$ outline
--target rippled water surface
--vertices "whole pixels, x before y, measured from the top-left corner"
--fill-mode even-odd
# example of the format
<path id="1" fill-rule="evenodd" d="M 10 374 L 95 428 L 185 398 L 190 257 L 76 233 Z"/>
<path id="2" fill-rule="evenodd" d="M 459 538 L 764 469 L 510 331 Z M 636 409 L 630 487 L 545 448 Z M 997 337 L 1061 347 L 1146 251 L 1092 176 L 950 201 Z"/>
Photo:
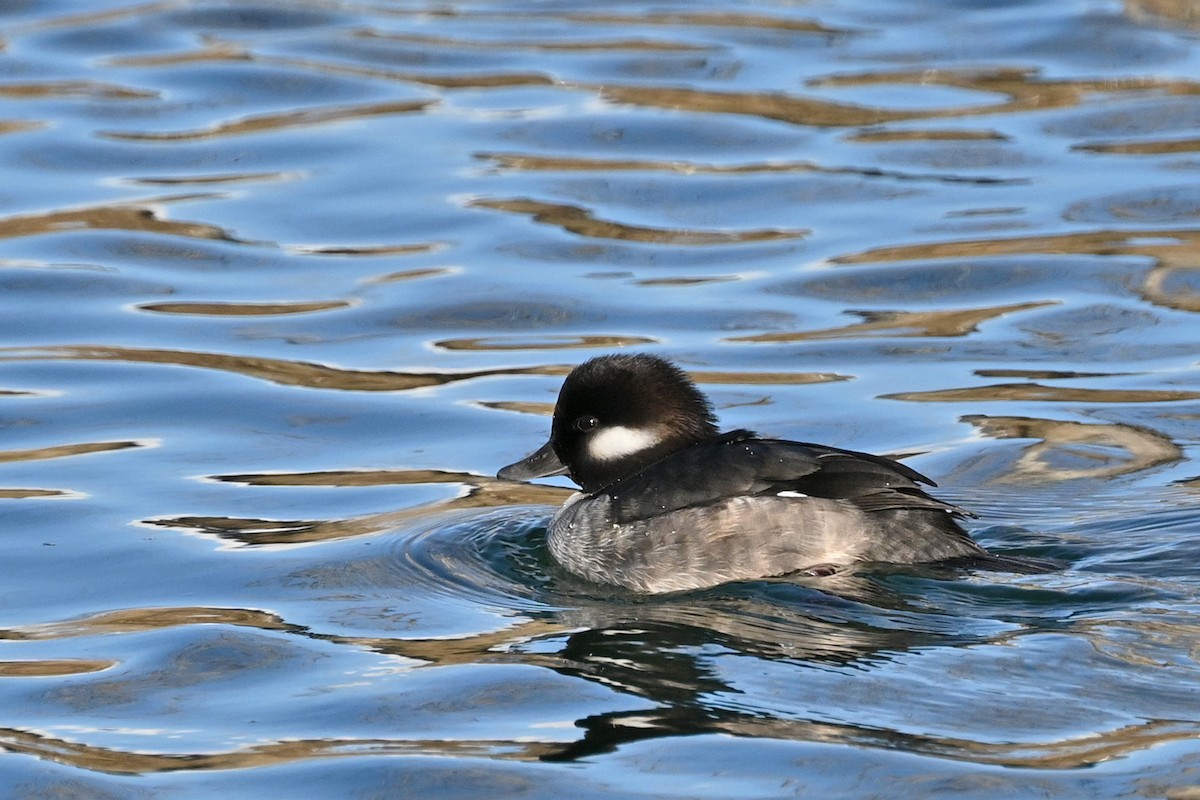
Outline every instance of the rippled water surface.
<path id="1" fill-rule="evenodd" d="M 0 567 L 0 794 L 6 797 L 338 797 L 737 798 L 1200 797 L 1200 380 L 1200 15 L 1188 0 L 711 2 L 267 2 L 18 0 L 0 5 L 0 508 L 4 521 Z M 619 348 L 664 353 L 691 371 L 717 404 L 725 426 L 897 455 L 942 482 L 941 495 L 981 513 L 971 531 L 991 549 L 1063 560 L 1064 570 L 1038 576 L 917 570 L 849 579 L 760 582 L 646 599 L 587 585 L 557 570 L 543 548 L 545 524 L 567 483 L 513 484 L 490 476 L 543 441 L 557 387 L 573 363 Z"/>

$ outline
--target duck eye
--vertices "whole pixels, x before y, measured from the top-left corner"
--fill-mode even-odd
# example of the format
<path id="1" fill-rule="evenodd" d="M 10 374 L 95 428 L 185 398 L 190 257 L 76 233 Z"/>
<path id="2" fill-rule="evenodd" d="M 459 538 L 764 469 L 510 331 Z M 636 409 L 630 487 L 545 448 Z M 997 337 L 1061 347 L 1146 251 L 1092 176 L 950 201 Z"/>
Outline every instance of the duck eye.
<path id="1" fill-rule="evenodd" d="M 599 424 L 599 420 L 594 416 L 586 415 L 580 417 L 575 420 L 572 426 L 576 431 L 585 432 L 594 428 Z"/>

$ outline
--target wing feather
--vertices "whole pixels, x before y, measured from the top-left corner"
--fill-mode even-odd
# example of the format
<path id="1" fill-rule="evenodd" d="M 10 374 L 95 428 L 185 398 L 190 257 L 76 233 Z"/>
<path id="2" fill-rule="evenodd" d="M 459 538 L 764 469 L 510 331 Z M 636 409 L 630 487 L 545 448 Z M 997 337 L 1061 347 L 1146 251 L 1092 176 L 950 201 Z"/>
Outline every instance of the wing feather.
<path id="1" fill-rule="evenodd" d="M 612 522 L 626 523 L 685 508 L 711 505 L 734 495 L 777 495 L 782 492 L 847 501 L 867 513 L 903 509 L 945 512 L 956 517 L 973 516 L 970 512 L 927 495 L 919 484 L 935 485 L 931 480 L 907 466 L 881 456 L 813 444 L 758 438 L 748 431 L 735 431 L 671 455 L 635 474 L 619 481 L 603 490 L 612 497 Z"/>

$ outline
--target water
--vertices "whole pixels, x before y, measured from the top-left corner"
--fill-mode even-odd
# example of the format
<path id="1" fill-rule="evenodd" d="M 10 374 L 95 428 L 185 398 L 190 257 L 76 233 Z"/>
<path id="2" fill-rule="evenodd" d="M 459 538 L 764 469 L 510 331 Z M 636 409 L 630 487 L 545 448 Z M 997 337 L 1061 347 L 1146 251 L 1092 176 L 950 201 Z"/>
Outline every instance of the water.
<path id="1" fill-rule="evenodd" d="M 925 3 L 562 3 L 102 2 L 10 2 L 0 10 L 0 406 L 3 557 L 0 561 L 0 793 L 7 797 L 646 797 L 1200 797 L 1198 633 L 1200 354 L 1200 26 L 1189 2 Z M 695 373 L 729 427 L 898 455 L 941 482 L 940 496 L 980 512 L 972 532 L 991 549 L 1063 560 L 1064 570 L 1042 576 L 914 570 L 851 580 L 766 581 L 645 599 L 577 582 L 550 563 L 542 536 L 567 483 L 511 484 L 489 477 L 542 442 L 561 376 L 585 357 L 622 348 L 664 353 Z"/>

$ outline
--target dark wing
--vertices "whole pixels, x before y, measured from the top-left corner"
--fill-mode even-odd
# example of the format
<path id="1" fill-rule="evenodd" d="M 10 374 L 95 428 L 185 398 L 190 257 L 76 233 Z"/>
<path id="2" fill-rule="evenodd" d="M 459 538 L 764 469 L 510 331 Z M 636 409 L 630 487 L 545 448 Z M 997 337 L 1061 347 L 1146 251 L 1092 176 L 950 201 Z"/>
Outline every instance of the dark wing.
<path id="1" fill-rule="evenodd" d="M 820 466 L 818 471 L 797 481 L 796 491 L 812 496 L 847 500 L 867 512 L 904 509 L 924 509 L 948 512 L 957 517 L 974 517 L 973 513 L 928 495 L 919 484 L 936 485 L 933 481 L 903 464 L 881 456 L 818 445 L 801 445 L 817 452 L 816 458 Z"/>
<path id="2" fill-rule="evenodd" d="M 757 438 L 748 431 L 736 431 L 674 454 L 629 477 L 615 483 L 605 490 L 612 498 L 613 522 L 625 523 L 689 507 L 709 505 L 735 495 L 769 495 L 787 492 L 816 497 L 847 500 L 867 512 L 901 509 L 936 510 L 963 517 L 970 513 L 927 495 L 917 484 L 933 482 L 903 464 L 878 456 L 819 445 Z"/>

